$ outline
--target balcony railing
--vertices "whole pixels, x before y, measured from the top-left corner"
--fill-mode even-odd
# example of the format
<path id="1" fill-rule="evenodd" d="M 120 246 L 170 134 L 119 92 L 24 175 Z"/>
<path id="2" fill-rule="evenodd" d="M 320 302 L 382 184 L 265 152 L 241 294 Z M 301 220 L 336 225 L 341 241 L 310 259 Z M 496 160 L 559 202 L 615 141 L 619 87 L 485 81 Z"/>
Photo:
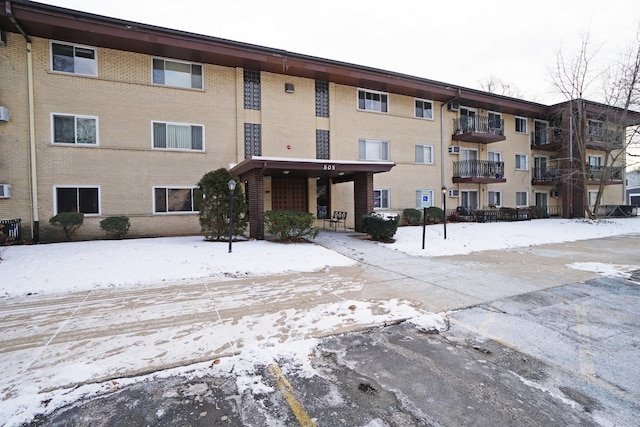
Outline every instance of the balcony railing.
<path id="1" fill-rule="evenodd" d="M 553 183 L 559 181 L 562 174 L 562 169 L 542 167 L 536 167 L 533 171 L 533 176 L 532 180 L 534 183 L 537 182 Z"/>
<path id="2" fill-rule="evenodd" d="M 590 181 L 622 181 L 623 179 L 623 167 L 608 167 L 605 173 L 603 166 L 590 166 L 587 171 L 587 179 Z"/>
<path id="3" fill-rule="evenodd" d="M 623 149 L 623 133 L 620 131 L 611 130 L 600 126 L 589 125 L 587 129 L 587 143 L 607 149 Z"/>
<path id="4" fill-rule="evenodd" d="M 507 182 L 504 178 L 504 162 L 498 161 L 470 160 L 464 160 L 462 161 L 457 161 L 453 163 L 453 174 L 454 182 L 473 182 L 485 183 L 494 182 Z"/>
<path id="5" fill-rule="evenodd" d="M 505 140 L 504 133 L 504 120 L 493 117 L 485 116 L 462 116 L 453 120 L 453 125 L 454 133 L 452 139 L 461 141 L 483 143 L 490 143 Z"/>
<path id="6" fill-rule="evenodd" d="M 531 134 L 531 143 L 532 147 L 548 148 L 544 146 L 551 146 L 561 142 L 562 138 L 562 128 L 550 127 L 549 128 L 539 129 L 535 129 Z"/>

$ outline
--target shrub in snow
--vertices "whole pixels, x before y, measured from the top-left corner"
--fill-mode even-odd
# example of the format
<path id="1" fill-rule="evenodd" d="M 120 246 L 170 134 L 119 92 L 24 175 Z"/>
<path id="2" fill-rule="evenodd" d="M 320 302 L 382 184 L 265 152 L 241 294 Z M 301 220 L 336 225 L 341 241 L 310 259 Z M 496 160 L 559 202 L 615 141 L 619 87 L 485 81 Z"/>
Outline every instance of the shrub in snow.
<path id="1" fill-rule="evenodd" d="M 318 236 L 318 230 L 312 227 L 315 221 L 315 217 L 310 212 L 292 211 L 266 211 L 264 215 L 263 223 L 266 231 L 270 234 L 277 236 L 282 240 L 291 241 L 299 240 L 307 237 L 314 238 Z"/>
<path id="2" fill-rule="evenodd" d="M 422 218 L 422 213 L 420 210 L 412 208 L 408 208 L 403 210 L 403 215 L 404 223 L 411 226 L 420 225 Z"/>
<path id="3" fill-rule="evenodd" d="M 54 226 L 61 227 L 63 230 L 68 241 L 71 241 L 71 237 L 76 230 L 83 224 L 84 217 L 83 213 L 75 212 L 63 212 L 65 213 L 60 213 L 49 219 L 49 223 Z"/>
<path id="4" fill-rule="evenodd" d="M 194 205 L 199 211 L 199 220 L 202 232 L 207 240 L 224 240 L 228 238 L 229 234 L 230 195 L 228 183 L 233 177 L 227 169 L 222 168 L 209 172 L 203 176 L 198 184 L 198 190 L 195 195 Z M 233 202 L 233 235 L 239 235 L 244 232 L 248 224 L 247 209 L 242 187 L 238 185 L 234 189 Z"/>
<path id="5" fill-rule="evenodd" d="M 397 214 L 389 213 L 379 213 L 371 213 L 363 216 L 363 231 L 371 236 L 375 241 L 389 242 L 395 234 L 399 224 L 400 218 Z"/>
<path id="6" fill-rule="evenodd" d="M 437 207 L 428 207 L 426 213 L 427 211 L 426 223 L 429 224 L 436 224 L 442 222 L 443 222 L 444 216 L 444 212 L 441 208 Z"/>
<path id="7" fill-rule="evenodd" d="M 105 231 L 109 235 L 117 239 L 120 239 L 127 234 L 130 227 L 130 219 L 126 216 L 115 216 L 106 218 L 100 222 L 101 229 Z"/>

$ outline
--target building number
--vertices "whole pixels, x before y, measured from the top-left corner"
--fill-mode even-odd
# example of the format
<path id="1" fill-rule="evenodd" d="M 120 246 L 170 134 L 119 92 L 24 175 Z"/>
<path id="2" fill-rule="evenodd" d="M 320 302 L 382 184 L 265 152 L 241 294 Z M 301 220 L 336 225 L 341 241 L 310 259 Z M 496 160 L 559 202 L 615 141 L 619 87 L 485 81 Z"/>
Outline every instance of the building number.
<path id="1" fill-rule="evenodd" d="M 336 165 L 334 164 L 324 164 L 323 166 L 323 170 L 328 171 L 336 170 Z"/>

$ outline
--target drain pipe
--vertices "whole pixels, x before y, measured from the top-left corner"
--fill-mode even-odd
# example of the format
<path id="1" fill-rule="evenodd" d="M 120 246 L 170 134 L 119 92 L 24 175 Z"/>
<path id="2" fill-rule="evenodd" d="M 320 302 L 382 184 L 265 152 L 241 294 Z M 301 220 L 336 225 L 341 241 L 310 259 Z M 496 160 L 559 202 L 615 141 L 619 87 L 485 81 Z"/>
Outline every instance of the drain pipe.
<path id="1" fill-rule="evenodd" d="M 452 98 L 441 104 L 440 109 L 440 137 L 441 169 L 441 188 L 445 187 L 444 166 L 444 107 L 451 102 L 455 101 L 461 97 L 461 91 L 458 87 L 458 95 Z"/>
<path id="2" fill-rule="evenodd" d="M 32 213 L 31 226 L 31 237 L 33 242 L 37 243 L 39 239 L 39 224 L 38 191 L 37 166 L 35 131 L 35 114 L 33 64 L 32 51 L 32 42 L 30 37 L 14 17 L 10 0 L 5 0 L 5 10 L 8 17 L 15 27 L 24 38 L 27 44 L 26 54 L 27 59 L 28 100 L 30 161 L 29 165 Z"/>

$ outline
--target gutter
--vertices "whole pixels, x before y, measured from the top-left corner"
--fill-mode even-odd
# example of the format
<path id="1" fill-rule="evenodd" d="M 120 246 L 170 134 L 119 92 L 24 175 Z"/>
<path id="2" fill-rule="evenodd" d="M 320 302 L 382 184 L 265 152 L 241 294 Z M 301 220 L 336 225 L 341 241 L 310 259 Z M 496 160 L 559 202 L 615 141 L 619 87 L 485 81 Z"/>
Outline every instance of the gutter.
<path id="1" fill-rule="evenodd" d="M 38 192 L 37 163 L 35 133 L 35 117 L 34 84 L 32 46 L 31 38 L 14 17 L 10 0 L 5 0 L 5 7 L 6 14 L 19 32 L 24 38 L 27 44 L 26 54 L 27 56 L 27 72 L 28 94 L 29 136 L 30 160 L 29 164 L 31 197 L 32 214 L 31 223 L 31 236 L 33 243 L 37 243 L 39 239 L 39 223 Z"/>

